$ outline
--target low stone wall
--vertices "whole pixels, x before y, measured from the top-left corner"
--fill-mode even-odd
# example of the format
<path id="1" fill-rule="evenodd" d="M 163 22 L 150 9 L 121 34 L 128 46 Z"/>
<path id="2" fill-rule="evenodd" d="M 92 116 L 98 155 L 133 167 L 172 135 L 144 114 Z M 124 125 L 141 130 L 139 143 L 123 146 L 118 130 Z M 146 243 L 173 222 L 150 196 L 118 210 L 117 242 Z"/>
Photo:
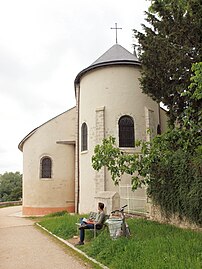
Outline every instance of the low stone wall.
<path id="1" fill-rule="evenodd" d="M 168 218 L 163 214 L 162 213 L 159 206 L 153 205 L 151 203 L 150 208 L 150 210 L 149 219 L 160 222 L 161 223 L 174 225 L 178 227 L 183 228 L 189 229 L 198 230 L 202 231 L 202 227 L 200 227 L 195 224 L 189 222 L 188 220 L 179 218 L 179 216 L 175 215 L 174 215 L 169 218 Z"/>
<path id="2" fill-rule="evenodd" d="M 22 201 L 9 201 L 7 202 L 0 202 L 0 207 L 14 206 L 18 205 L 22 205 Z"/>

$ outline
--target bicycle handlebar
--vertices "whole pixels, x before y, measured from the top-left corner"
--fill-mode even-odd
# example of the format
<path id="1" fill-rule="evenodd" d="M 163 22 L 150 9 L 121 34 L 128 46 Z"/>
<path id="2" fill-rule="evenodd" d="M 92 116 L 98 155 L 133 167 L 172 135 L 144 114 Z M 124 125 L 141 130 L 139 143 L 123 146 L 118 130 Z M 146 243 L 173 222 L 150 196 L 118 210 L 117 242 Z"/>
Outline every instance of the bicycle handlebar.
<path id="1" fill-rule="evenodd" d="M 123 212 L 125 207 L 127 207 L 127 205 L 125 205 L 120 208 L 121 209 L 115 210 L 111 212 L 112 214 L 116 212 Z"/>

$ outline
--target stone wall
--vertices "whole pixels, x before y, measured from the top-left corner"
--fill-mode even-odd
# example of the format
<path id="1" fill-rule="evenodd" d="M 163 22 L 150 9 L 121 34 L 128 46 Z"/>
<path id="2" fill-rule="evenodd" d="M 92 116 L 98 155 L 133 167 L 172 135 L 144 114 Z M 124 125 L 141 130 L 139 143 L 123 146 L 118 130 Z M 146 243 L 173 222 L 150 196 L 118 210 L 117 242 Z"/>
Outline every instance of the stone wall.
<path id="1" fill-rule="evenodd" d="M 101 107 L 96 109 L 96 144 L 101 144 L 105 136 L 105 107 Z M 105 182 L 106 184 L 106 173 L 105 168 L 101 168 L 99 172 L 97 170 L 95 173 L 95 192 L 97 193 L 101 191 L 105 191 L 106 189 Z"/>
<path id="2" fill-rule="evenodd" d="M 12 201 L 4 202 L 0 202 L 0 208 L 3 207 L 11 206 L 15 206 L 22 205 L 22 200 L 18 201 Z"/>
<path id="3" fill-rule="evenodd" d="M 182 228 L 197 230 L 201 230 L 202 232 L 202 227 L 200 227 L 193 223 L 191 223 L 187 220 L 185 218 L 183 219 L 179 218 L 179 216 L 175 215 L 173 215 L 170 217 L 169 218 L 164 215 L 160 209 L 160 207 L 152 204 L 150 204 L 150 208 L 149 219 L 152 220 L 160 222 L 160 223 L 169 224 Z"/>

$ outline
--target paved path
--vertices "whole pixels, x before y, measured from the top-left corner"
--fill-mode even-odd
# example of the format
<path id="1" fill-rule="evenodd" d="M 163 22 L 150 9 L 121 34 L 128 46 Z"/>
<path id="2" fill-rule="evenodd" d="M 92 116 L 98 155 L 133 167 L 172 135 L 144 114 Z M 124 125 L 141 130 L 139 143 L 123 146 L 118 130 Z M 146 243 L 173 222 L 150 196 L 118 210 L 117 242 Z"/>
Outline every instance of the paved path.
<path id="1" fill-rule="evenodd" d="M 0 269 L 69 269 L 67 268 L 76 269 L 84 269 L 91 268 L 90 266 L 86 265 L 83 261 L 79 261 L 78 258 L 71 256 L 68 249 L 59 244 L 51 237 L 43 233 L 32 225 L 35 223 L 31 220 L 20 217 L 21 211 L 21 206 L 16 206 L 14 207 L 0 208 Z"/>

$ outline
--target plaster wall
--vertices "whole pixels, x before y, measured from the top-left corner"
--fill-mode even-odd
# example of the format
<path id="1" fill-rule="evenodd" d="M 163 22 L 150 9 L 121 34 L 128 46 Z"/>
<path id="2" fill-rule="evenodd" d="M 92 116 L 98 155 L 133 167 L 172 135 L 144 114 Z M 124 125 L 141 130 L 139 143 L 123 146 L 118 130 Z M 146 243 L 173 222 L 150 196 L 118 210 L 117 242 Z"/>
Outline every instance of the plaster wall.
<path id="1" fill-rule="evenodd" d="M 67 141 L 75 141 L 75 107 L 42 125 L 24 142 L 23 149 L 23 213 L 30 215 L 35 214 L 39 215 L 44 213 L 63 210 L 74 211 L 74 182 L 75 174 L 74 176 L 75 164 L 75 145 L 69 145 L 59 144 L 56 142 Z M 40 159 L 45 156 L 52 158 L 52 178 L 40 178 Z"/>
<path id="2" fill-rule="evenodd" d="M 161 131 L 162 133 L 166 132 L 166 131 L 168 128 L 168 116 L 166 115 L 166 111 L 165 110 L 161 108 L 160 110 L 160 114 L 161 126 Z"/>
<path id="3" fill-rule="evenodd" d="M 80 164 L 80 212 L 86 212 L 92 209 L 93 204 L 95 209 L 96 207 L 94 199 L 95 193 L 95 181 L 96 173 L 93 169 L 91 163 L 91 159 L 94 152 L 94 148 L 96 144 L 96 110 L 101 107 L 104 107 L 105 119 L 105 137 L 111 135 L 115 137 L 118 144 L 118 120 L 123 115 L 128 115 L 134 118 L 135 139 L 146 139 L 146 130 L 145 107 L 153 112 L 154 121 L 157 128 L 159 117 L 159 112 L 157 103 L 141 92 L 139 83 L 140 71 L 139 67 L 135 66 L 115 66 L 110 66 L 93 70 L 89 72 L 81 78 L 80 85 L 80 99 L 79 122 L 80 130 L 82 122 L 86 122 L 88 129 L 88 150 L 85 152 L 80 152 L 79 160 Z M 119 188 L 114 186 L 108 173 L 106 173 L 106 182 L 105 186 L 107 191 L 117 191 Z M 131 152 L 139 150 L 132 148 L 122 149 Z M 129 182 L 129 178 L 123 178 L 123 182 Z"/>

